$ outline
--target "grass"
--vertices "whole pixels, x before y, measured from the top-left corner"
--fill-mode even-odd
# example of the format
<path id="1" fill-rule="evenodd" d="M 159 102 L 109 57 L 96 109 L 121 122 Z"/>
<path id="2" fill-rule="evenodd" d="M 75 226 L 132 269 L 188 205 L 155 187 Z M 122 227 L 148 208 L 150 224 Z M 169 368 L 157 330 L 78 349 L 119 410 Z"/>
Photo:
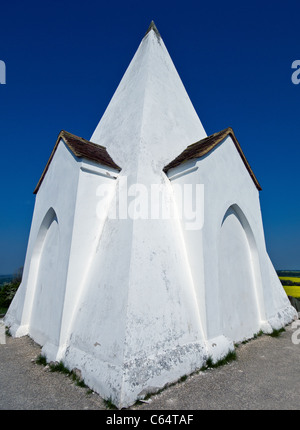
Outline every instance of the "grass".
<path id="1" fill-rule="evenodd" d="M 206 366 L 204 366 L 204 369 L 211 368 L 217 368 L 224 365 L 228 364 L 233 361 L 237 359 L 237 355 L 235 350 L 231 351 L 229 351 L 227 355 L 221 359 L 214 363 L 211 357 L 209 357 L 206 363 Z"/>
<path id="2" fill-rule="evenodd" d="M 255 339 L 263 335 L 264 333 L 261 329 L 258 333 L 254 334 L 254 339 Z"/>
<path id="3" fill-rule="evenodd" d="M 144 398 L 144 400 L 148 400 L 154 395 L 160 394 L 162 392 L 166 389 L 179 383 L 186 381 L 188 377 L 201 372 L 205 371 L 209 369 L 217 368 L 228 364 L 233 361 L 237 360 L 237 355 L 235 350 L 230 350 L 226 356 L 214 363 L 212 357 L 208 357 L 208 358 L 205 364 L 201 369 L 197 370 L 191 374 L 182 376 L 176 383 L 168 384 L 154 393 L 148 393 Z M 284 327 L 279 329 L 275 329 L 268 335 L 272 337 L 279 337 L 282 333 L 286 331 Z M 242 345 L 265 334 L 261 329 L 260 331 L 253 335 L 253 337 L 245 341 L 241 342 Z M 143 404 L 139 400 L 135 404 Z M 235 345 L 236 349 L 240 345 L 239 343 Z M 110 401 L 105 401 L 108 402 Z M 109 407 L 109 402 L 108 405 Z"/>
<path id="4" fill-rule="evenodd" d="M 233 351 L 229 351 L 227 355 L 223 358 L 214 363 L 211 357 L 208 357 L 208 358 L 205 364 L 202 368 L 195 371 L 188 375 L 184 375 L 177 381 L 173 383 L 167 384 L 162 388 L 158 390 L 153 393 L 149 393 L 145 396 L 143 400 L 148 401 L 153 395 L 157 395 L 169 388 L 186 381 L 189 377 L 199 373 L 207 370 L 211 368 L 215 368 L 228 364 L 233 361 L 237 359 L 237 355 L 234 349 Z M 137 400 L 136 405 L 138 405 L 142 404 L 141 400 Z M 106 401 L 104 402 L 108 402 L 110 401 Z"/>
<path id="5" fill-rule="evenodd" d="M 253 338 L 250 338 L 241 342 L 237 344 L 235 344 L 235 347 L 237 347 L 241 344 L 246 344 L 252 340 L 253 339 L 255 339 L 263 335 L 268 335 L 272 337 L 279 337 L 281 334 L 282 333 L 286 331 L 285 328 L 282 328 L 278 329 L 272 329 L 274 330 L 270 333 L 264 333 L 261 329 L 258 333 L 254 334 Z"/>
<path id="6" fill-rule="evenodd" d="M 75 372 L 74 374 L 72 371 L 71 376 L 76 386 L 78 386 L 84 388 L 88 388 L 84 382 L 83 379 L 78 378 L 75 374 Z M 92 393 L 92 390 L 88 389 L 89 393 Z"/>
<path id="7" fill-rule="evenodd" d="M 281 328 L 279 329 L 273 329 L 272 333 L 269 334 L 269 336 L 274 337 L 279 337 L 281 334 L 282 333 L 286 331 L 285 328 Z"/>
<path id="8" fill-rule="evenodd" d="M 264 334 L 264 333 L 261 329 L 260 331 L 254 334 L 253 337 L 244 340 L 239 343 L 235 344 L 236 348 L 237 347 L 241 344 L 246 344 L 251 341 L 251 340 L 256 339 Z"/>
<path id="9" fill-rule="evenodd" d="M 58 362 L 53 362 L 47 363 L 46 357 L 41 354 L 36 358 L 35 362 L 40 365 L 47 366 L 48 364 L 50 372 L 57 372 L 70 376 L 74 382 L 76 386 L 78 386 L 84 388 L 88 388 L 86 384 L 84 383 L 83 379 L 79 378 L 73 371 L 68 369 L 64 364 L 62 361 Z M 88 389 L 87 393 L 90 394 L 94 391 Z"/>
<path id="10" fill-rule="evenodd" d="M 103 400 L 105 405 L 107 409 L 113 410 L 117 410 L 118 409 L 113 403 L 110 397 L 109 399 L 105 399 Z"/>
<path id="11" fill-rule="evenodd" d="M 47 361 L 45 356 L 41 354 L 36 358 L 35 363 L 36 361 L 36 365 L 37 364 L 46 366 L 47 365 Z"/>
<path id="12" fill-rule="evenodd" d="M 235 350 L 230 350 L 226 356 L 214 363 L 212 357 L 208 357 L 208 358 L 205 364 L 202 368 L 197 370 L 189 375 L 184 375 L 176 382 L 167 385 L 154 393 L 148 393 L 144 398 L 144 400 L 148 400 L 154 395 L 160 394 L 166 389 L 170 387 L 186 381 L 188 377 L 197 374 L 201 371 L 205 371 L 209 369 L 217 368 L 228 364 L 233 361 L 237 360 L 237 355 Z M 73 371 L 71 371 L 67 368 L 65 366 L 62 361 L 53 363 L 47 363 L 46 357 L 41 354 L 36 358 L 36 363 L 44 366 L 49 365 L 50 371 L 55 372 L 60 372 L 71 376 L 76 385 L 84 388 L 88 388 L 82 379 L 78 378 Z M 103 399 L 104 404 L 107 409 L 112 410 L 116 410 L 118 409 L 113 402 L 111 398 L 107 399 Z M 286 328 L 282 328 L 278 329 L 275 329 L 268 335 L 272 337 L 279 337 L 283 331 L 284 333 Z M 253 338 L 255 339 L 263 335 L 264 333 L 261 329 L 258 333 L 254 334 Z M 87 394 L 91 394 L 93 392 L 91 389 L 87 389 Z M 142 404 L 142 402 L 137 399 L 136 404 Z M 252 339 L 241 342 L 242 343 L 246 343 Z M 238 347 L 239 343 L 234 346 Z"/>
<path id="13" fill-rule="evenodd" d="M 58 362 L 53 362 L 55 363 L 50 362 L 49 364 L 49 368 L 51 372 L 59 372 L 65 374 L 70 375 L 73 373 L 67 368 L 66 368 L 62 361 Z"/>

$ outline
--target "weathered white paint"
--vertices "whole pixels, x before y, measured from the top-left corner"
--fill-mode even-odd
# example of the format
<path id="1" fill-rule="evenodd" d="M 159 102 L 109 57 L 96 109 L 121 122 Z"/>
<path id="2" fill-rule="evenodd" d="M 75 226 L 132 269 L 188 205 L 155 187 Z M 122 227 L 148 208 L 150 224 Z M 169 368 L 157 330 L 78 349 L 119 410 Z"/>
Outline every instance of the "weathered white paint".
<path id="1" fill-rule="evenodd" d="M 224 335 L 236 341 L 240 341 L 252 336 L 260 330 L 259 305 L 256 298 L 256 287 L 253 272 L 252 254 L 247 235 L 239 218 L 235 210 L 231 207 L 227 212 L 222 223 L 220 234 L 218 260 L 219 258 L 219 294 L 221 306 L 220 312 L 222 319 L 222 331 Z"/>
<path id="2" fill-rule="evenodd" d="M 261 329 L 266 332 L 281 327 L 296 316 L 295 311 L 291 306 L 266 251 L 258 192 L 230 136 L 229 136 L 208 155 L 197 160 L 192 160 L 167 172 L 172 184 L 200 183 L 204 184 L 205 193 L 204 206 L 204 225 L 202 230 L 188 231 L 182 227 L 192 274 L 197 290 L 198 303 L 206 338 L 210 339 L 227 334 L 234 342 L 250 338 Z M 233 316 L 232 309 L 236 309 Z M 177 200 L 175 188 L 174 195 Z"/>
<path id="3" fill-rule="evenodd" d="M 189 145 L 205 137 L 205 132 L 180 79 L 162 40 L 153 28 L 143 39 L 91 140 L 106 147 L 116 163 L 122 167 L 121 172 L 75 157 L 61 140 L 37 195 L 25 264 L 22 283 L 6 317 L 6 323 L 15 337 L 28 334 L 41 344 L 48 360 L 63 360 L 68 367 L 81 369 L 86 384 L 106 398 L 110 398 L 118 407 L 126 407 L 149 392 L 154 391 L 201 367 L 210 355 L 215 361 L 234 348 L 232 342 L 253 336 L 260 328 L 267 331 L 291 321 L 295 314 L 286 297 L 266 252 L 258 193 L 230 137 L 226 138 L 214 151 L 201 159 L 188 162 L 168 172 L 168 178 L 162 168 Z M 186 219 L 136 219 L 130 218 L 116 219 L 111 215 L 123 200 L 122 190 L 136 183 L 150 191 L 152 184 L 159 184 L 163 191 L 161 208 L 179 212 L 179 197 L 177 185 L 204 184 L 204 227 L 197 230 L 186 229 Z M 132 202 L 129 195 L 128 205 L 134 212 L 139 210 L 137 201 Z M 110 184 L 109 192 L 103 197 L 100 186 Z"/>
<path id="4" fill-rule="evenodd" d="M 22 282 L 15 300 L 12 324 L 11 331 L 15 335 L 31 334 L 30 319 L 31 321 L 33 303 L 37 286 L 37 281 L 39 274 L 39 268 L 45 240 L 54 215 L 57 220 L 60 240 L 58 262 L 56 269 L 56 278 L 57 284 L 56 288 L 64 291 L 65 289 L 69 258 L 74 216 L 79 172 L 77 162 L 71 154 L 69 150 L 61 140 L 59 144 L 52 163 L 50 165 L 48 171 L 37 195 L 24 267 Z M 61 328 L 58 320 L 51 324 L 58 325 L 56 332 Z M 38 319 L 43 319 L 43 312 L 41 311 Z M 56 348 L 49 339 L 50 348 Z M 9 311 L 7 318 L 9 321 L 11 317 Z M 55 246 L 55 253 L 58 251 Z"/>
<path id="5" fill-rule="evenodd" d="M 39 265 L 30 321 L 31 334 L 38 343 L 43 344 L 48 340 L 53 344 L 58 343 L 59 337 L 64 299 L 64 289 L 60 289 L 60 284 L 57 278 L 57 271 L 59 254 L 60 242 L 58 222 L 55 215 L 47 229 L 40 253 L 39 260 Z M 52 320 L 58 322 L 52 325 Z"/>

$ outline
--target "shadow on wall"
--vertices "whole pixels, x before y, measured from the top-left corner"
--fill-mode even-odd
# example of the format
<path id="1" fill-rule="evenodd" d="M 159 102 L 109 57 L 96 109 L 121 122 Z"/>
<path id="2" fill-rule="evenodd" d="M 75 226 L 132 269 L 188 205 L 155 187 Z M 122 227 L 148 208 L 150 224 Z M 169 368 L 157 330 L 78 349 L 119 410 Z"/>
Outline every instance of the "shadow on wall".
<path id="1" fill-rule="evenodd" d="M 235 341 L 239 341 L 245 337 L 250 336 L 259 331 L 261 318 L 260 313 L 259 293 L 258 289 L 261 288 L 261 279 L 257 276 L 260 272 L 260 268 L 256 245 L 252 230 L 244 214 L 237 205 L 232 205 L 227 211 L 223 219 L 220 233 L 219 246 L 219 271 L 221 307 L 220 312 L 222 319 L 222 331 L 224 335 Z"/>

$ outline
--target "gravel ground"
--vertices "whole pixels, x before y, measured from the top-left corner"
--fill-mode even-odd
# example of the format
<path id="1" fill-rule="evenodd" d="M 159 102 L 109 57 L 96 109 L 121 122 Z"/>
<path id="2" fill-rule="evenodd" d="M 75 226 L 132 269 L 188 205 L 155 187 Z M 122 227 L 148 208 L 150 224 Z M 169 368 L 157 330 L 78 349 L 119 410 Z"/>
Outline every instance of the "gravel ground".
<path id="1" fill-rule="evenodd" d="M 148 403 L 132 406 L 130 410 L 259 410 L 300 409 L 300 345 L 292 343 L 292 334 L 296 335 L 296 328 L 289 324 L 285 331 L 277 338 L 264 335 L 236 348 L 237 360 L 227 365 L 195 374 L 189 377 L 185 381 L 165 389 L 162 393 L 152 396 Z M 6 344 L 0 344 L 0 410 L 106 410 L 106 405 L 99 395 L 91 393 L 88 389 L 76 386 L 70 377 L 58 372 L 50 372 L 49 368 L 35 363 L 35 358 L 40 354 L 40 347 L 28 337 L 15 339 L 10 337 L 6 337 Z"/>

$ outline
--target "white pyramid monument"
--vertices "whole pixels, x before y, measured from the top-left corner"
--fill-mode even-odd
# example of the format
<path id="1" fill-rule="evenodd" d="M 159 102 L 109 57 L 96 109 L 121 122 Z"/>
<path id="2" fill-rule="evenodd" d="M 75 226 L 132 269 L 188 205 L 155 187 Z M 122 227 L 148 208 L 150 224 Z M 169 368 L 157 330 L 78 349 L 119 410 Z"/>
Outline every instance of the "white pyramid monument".
<path id="1" fill-rule="evenodd" d="M 86 384 L 120 408 L 125 407 L 202 366 L 210 356 L 215 362 L 234 348 L 234 343 L 253 337 L 259 331 L 269 332 L 290 323 L 297 315 L 282 287 L 266 251 L 259 199 L 260 186 L 231 128 L 207 136 L 155 25 L 151 24 L 105 112 L 89 141 L 62 130 L 35 191 L 36 199 L 22 282 L 4 320 L 14 337 L 28 335 L 40 344 L 48 361 L 63 361 L 67 367 L 80 369 Z"/>

